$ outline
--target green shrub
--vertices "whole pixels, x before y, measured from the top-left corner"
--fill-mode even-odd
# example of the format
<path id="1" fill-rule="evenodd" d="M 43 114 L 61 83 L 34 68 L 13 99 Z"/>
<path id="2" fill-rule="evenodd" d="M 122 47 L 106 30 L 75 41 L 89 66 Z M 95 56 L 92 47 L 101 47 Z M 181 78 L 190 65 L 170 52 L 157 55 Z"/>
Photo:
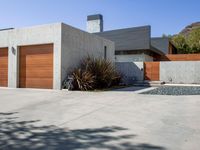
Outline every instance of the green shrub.
<path id="1" fill-rule="evenodd" d="M 78 68 L 74 69 L 74 70 L 71 74 L 73 78 L 73 84 L 74 90 L 88 90 L 99 89 L 108 88 L 112 86 L 118 85 L 120 83 L 121 77 L 116 71 L 114 65 L 113 67 L 113 63 L 107 60 L 98 58 L 93 58 L 89 56 L 84 59 L 81 62 Z"/>

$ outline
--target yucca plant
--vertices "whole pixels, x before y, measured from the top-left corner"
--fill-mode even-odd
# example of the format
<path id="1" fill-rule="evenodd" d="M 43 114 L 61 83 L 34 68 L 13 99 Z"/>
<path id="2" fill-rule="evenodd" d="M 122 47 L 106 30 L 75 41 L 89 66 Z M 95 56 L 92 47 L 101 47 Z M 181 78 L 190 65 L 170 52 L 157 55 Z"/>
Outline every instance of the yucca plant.
<path id="1" fill-rule="evenodd" d="M 73 78 L 73 85 L 75 90 L 79 90 L 83 91 L 92 90 L 94 89 L 94 77 L 90 72 L 80 69 L 75 69 L 72 74 Z"/>
<path id="2" fill-rule="evenodd" d="M 120 77 L 115 70 L 113 63 L 107 60 L 98 58 L 93 58 L 89 56 L 87 58 L 83 60 L 81 64 L 82 68 L 86 70 L 92 74 L 94 74 L 93 75 L 95 79 L 95 88 L 99 89 L 100 88 L 106 88 L 112 86 L 113 83 L 115 83 L 114 81 L 120 78 Z"/>
<path id="3" fill-rule="evenodd" d="M 72 75 L 73 79 L 73 86 L 75 90 L 80 90 L 84 91 L 89 90 L 106 88 L 110 87 L 114 85 L 118 85 L 120 83 L 121 77 L 115 70 L 115 68 L 113 65 L 113 63 L 107 60 L 99 58 L 94 58 L 89 56 L 84 59 L 81 62 L 78 68 L 79 69 L 74 69 L 74 70 L 71 75 Z"/>

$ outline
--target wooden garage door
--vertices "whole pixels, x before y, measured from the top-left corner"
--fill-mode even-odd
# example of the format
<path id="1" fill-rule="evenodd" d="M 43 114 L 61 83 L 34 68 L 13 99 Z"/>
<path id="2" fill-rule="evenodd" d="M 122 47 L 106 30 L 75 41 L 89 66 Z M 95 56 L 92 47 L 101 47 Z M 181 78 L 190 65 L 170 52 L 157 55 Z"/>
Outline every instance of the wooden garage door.
<path id="1" fill-rule="evenodd" d="M 53 87 L 53 44 L 47 44 L 43 45 L 25 46 L 21 46 L 20 49 L 20 56 L 19 61 L 20 59 L 19 66 L 20 70 L 19 77 L 19 87 L 22 88 L 37 88 L 52 89 Z"/>
<path id="2" fill-rule="evenodd" d="M 160 79 L 160 62 L 144 62 L 144 66 L 145 80 L 155 81 L 159 81 Z"/>
<path id="3" fill-rule="evenodd" d="M 7 87 L 8 85 L 8 48 L 0 48 L 0 87 Z"/>

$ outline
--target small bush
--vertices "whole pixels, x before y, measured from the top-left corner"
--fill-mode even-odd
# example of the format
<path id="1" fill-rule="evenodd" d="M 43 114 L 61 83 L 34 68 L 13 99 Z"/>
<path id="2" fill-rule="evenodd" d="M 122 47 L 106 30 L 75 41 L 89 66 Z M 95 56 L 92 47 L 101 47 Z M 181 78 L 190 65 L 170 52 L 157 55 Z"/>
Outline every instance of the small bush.
<path id="1" fill-rule="evenodd" d="M 85 70 L 79 69 L 75 69 L 72 74 L 73 80 L 72 85 L 73 83 L 73 88 L 79 90 L 85 91 L 89 90 L 93 90 L 94 88 L 94 76 L 89 72 Z"/>
<path id="2" fill-rule="evenodd" d="M 81 62 L 78 68 L 74 69 L 71 74 L 71 75 L 73 78 L 73 82 L 72 82 L 74 91 L 75 90 L 81 90 L 85 91 L 86 90 L 90 90 L 99 89 L 108 88 L 112 86 L 118 85 L 120 83 L 121 77 L 116 71 L 115 68 L 111 62 L 107 60 L 98 58 L 93 58 L 88 56 L 84 59 Z"/>

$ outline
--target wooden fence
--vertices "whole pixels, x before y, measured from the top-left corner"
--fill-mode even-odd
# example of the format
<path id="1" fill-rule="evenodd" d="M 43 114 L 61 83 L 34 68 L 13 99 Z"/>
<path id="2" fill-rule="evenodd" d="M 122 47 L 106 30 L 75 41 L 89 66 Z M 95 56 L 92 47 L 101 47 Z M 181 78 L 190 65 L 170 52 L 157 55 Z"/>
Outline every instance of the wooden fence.
<path id="1" fill-rule="evenodd" d="M 200 61 L 200 54 L 171 54 L 167 55 L 164 55 L 156 58 L 156 61 Z"/>

